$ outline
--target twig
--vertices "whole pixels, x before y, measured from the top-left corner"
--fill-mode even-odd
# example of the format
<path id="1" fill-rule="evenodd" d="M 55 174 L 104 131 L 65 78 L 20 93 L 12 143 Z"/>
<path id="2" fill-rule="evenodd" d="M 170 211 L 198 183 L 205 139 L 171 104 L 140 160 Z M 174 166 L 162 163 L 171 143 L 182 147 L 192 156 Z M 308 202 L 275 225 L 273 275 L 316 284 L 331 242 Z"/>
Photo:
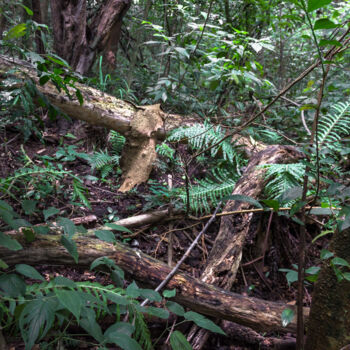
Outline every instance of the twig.
<path id="1" fill-rule="evenodd" d="M 208 221 L 205 226 L 202 230 L 197 236 L 196 238 L 189 247 L 185 253 L 176 265 L 171 271 L 168 275 L 155 289 L 157 292 L 161 290 L 172 278 L 176 273 L 180 267 L 181 265 L 186 259 L 197 244 L 202 235 L 207 231 L 210 225 L 214 220 L 220 207 L 221 207 L 222 201 L 220 201 L 214 212 L 211 217 Z M 145 306 L 149 301 L 150 300 L 146 299 L 141 303 L 141 306 Z"/>

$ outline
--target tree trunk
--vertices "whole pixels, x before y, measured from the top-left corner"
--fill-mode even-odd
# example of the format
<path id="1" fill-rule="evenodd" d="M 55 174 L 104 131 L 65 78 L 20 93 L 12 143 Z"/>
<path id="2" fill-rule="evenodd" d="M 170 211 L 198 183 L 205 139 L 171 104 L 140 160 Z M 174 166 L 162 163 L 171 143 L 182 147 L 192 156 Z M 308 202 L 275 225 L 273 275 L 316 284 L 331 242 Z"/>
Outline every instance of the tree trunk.
<path id="1" fill-rule="evenodd" d="M 338 350 L 350 344 L 350 282 L 346 280 L 339 282 L 329 261 L 323 266 L 315 286 L 312 301 L 310 317 L 307 329 L 307 337 L 305 350 Z M 331 249 L 337 257 L 343 258 L 350 263 L 350 227 L 340 232 L 336 232 L 331 243 Z"/>
<path id="2" fill-rule="evenodd" d="M 288 306 L 282 303 L 266 301 L 255 298 L 251 298 L 228 292 L 200 281 L 184 273 L 178 272 L 168 284 L 166 288 L 178 290 L 174 300 L 193 310 L 203 314 L 236 322 L 260 331 L 295 332 L 296 328 L 295 320 L 286 327 L 282 327 L 281 313 Z M 143 284 L 153 288 L 165 279 L 171 270 L 169 266 L 139 251 L 135 251 L 119 243 L 112 244 L 101 241 L 88 235 L 74 237 L 79 255 L 79 266 L 85 267 L 90 265 L 96 258 L 107 256 L 112 259 L 133 278 Z M 24 249 L 17 251 L 12 251 L 0 246 L 0 257 L 10 266 L 18 263 L 35 264 L 53 264 L 74 265 L 73 259 L 67 252 L 60 243 L 61 235 L 50 234 L 44 235 L 37 235 L 35 241 L 27 244 L 22 235 L 18 234 L 14 236 L 22 245 Z M 305 309 L 305 317 L 309 311 Z"/>
<path id="3" fill-rule="evenodd" d="M 41 9 L 40 0 L 32 0 L 33 20 L 39 24 L 44 23 L 42 22 L 42 18 Z M 43 41 L 42 43 L 40 31 L 39 29 L 37 32 L 36 30 L 35 36 L 36 52 L 40 54 L 44 54 L 45 53 L 44 46 Z"/>
<path id="4" fill-rule="evenodd" d="M 53 28 L 54 42 L 54 47 L 58 55 L 67 60 L 72 67 L 80 74 L 86 74 L 94 62 L 97 53 L 102 52 L 106 50 L 112 63 L 120 36 L 121 24 L 124 16 L 131 4 L 131 0 L 109 0 L 103 3 L 100 9 L 93 16 L 91 20 L 87 21 L 88 17 L 86 4 L 86 0 L 69 1 L 59 0 L 51 0 L 51 12 Z"/>

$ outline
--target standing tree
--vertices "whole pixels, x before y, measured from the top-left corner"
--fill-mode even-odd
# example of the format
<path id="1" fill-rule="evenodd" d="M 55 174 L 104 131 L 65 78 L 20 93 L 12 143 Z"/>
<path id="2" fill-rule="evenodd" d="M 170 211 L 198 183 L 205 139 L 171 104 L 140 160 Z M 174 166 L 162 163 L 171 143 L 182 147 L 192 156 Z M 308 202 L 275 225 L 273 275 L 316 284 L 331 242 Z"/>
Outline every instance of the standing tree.
<path id="1" fill-rule="evenodd" d="M 91 67 L 98 52 L 104 52 L 109 64 L 113 66 L 115 62 L 115 53 L 120 36 L 122 20 L 124 16 L 131 4 L 131 0 L 110 0 L 100 3 L 99 8 L 94 9 L 94 13 L 89 13 L 86 0 L 69 1 L 59 0 L 51 0 L 51 11 L 55 50 L 61 57 L 68 61 L 71 66 L 80 74 L 85 74 Z"/>

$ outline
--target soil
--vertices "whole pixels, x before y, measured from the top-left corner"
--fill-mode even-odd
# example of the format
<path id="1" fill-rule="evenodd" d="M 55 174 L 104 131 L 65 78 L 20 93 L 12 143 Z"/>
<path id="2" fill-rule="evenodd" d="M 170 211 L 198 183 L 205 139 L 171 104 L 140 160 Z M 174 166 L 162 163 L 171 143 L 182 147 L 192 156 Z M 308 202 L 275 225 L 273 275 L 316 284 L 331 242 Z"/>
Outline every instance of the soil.
<path id="1" fill-rule="evenodd" d="M 5 179 L 24 167 L 37 166 L 45 167 L 46 161 L 58 167 L 61 163 L 64 170 L 69 170 L 83 180 L 85 186 L 88 190 L 87 197 L 91 205 L 90 209 L 81 204 L 72 204 L 70 197 L 72 186 L 72 177 L 63 177 L 61 182 L 51 184 L 56 190 L 45 194 L 46 188 L 42 187 L 37 207 L 41 210 L 30 217 L 24 213 L 20 203 L 24 199 L 33 199 L 41 190 L 37 187 L 41 184 L 33 178 L 29 183 L 18 183 L 9 190 L 0 192 L 0 199 L 5 200 L 24 218 L 34 224 L 44 221 L 40 211 L 53 206 L 60 210 L 60 215 L 70 218 L 83 217 L 93 214 L 97 217 L 97 221 L 89 224 L 90 227 L 143 213 L 146 208 L 152 208 L 149 198 L 154 194 L 151 183 L 144 184 L 127 193 L 119 193 L 118 188 L 121 183 L 121 176 L 114 173 L 102 181 L 95 181 L 85 177 L 90 175 L 98 177 L 98 173 L 93 171 L 85 159 L 77 157 L 73 160 L 63 162 L 56 157 L 56 153 L 60 147 L 76 146 L 75 151 L 90 154 L 96 149 L 108 149 L 107 132 L 103 129 L 85 125 L 79 122 L 64 124 L 64 128 L 59 123 L 46 120 L 41 139 L 33 135 L 25 142 L 14 124 L 0 130 L 0 178 Z M 250 237 L 245 246 L 242 264 L 233 288 L 234 292 L 265 299 L 296 303 L 296 290 L 293 286 L 288 286 L 284 273 L 279 272 L 279 268 L 290 268 L 297 262 L 298 232 L 298 225 L 284 217 L 274 216 L 272 223 L 268 249 L 264 261 L 253 263 L 257 237 Z M 174 262 L 180 259 L 202 225 L 193 226 L 195 221 L 184 218 L 176 222 L 156 225 L 141 228 L 140 233 L 134 239 L 125 239 L 123 243 L 132 245 L 161 260 L 167 261 L 167 242 L 166 235 L 170 225 L 175 229 L 173 249 Z M 220 221 L 216 220 L 207 231 L 205 238 L 186 261 L 184 271 L 199 278 L 219 228 Z M 79 281 L 97 281 L 103 284 L 111 283 L 107 276 L 71 267 L 55 266 L 35 266 L 47 279 L 60 275 Z M 272 348 L 267 345 L 263 347 L 257 344 L 242 343 L 242 339 L 212 335 L 206 345 L 205 349 L 234 350 Z M 160 166 L 156 166 L 150 175 L 154 184 L 167 184 L 167 175 Z M 318 257 L 319 246 L 325 243 L 319 239 L 316 246 L 311 244 L 307 253 L 309 267 Z M 194 161 L 188 171 L 191 177 L 199 177 L 206 170 Z M 184 186 L 183 174 L 177 169 L 172 172 L 174 188 Z M 307 226 L 308 242 L 318 233 L 318 227 L 312 223 Z M 268 216 L 261 216 L 256 220 L 261 232 L 265 232 L 262 228 L 267 226 Z M 151 331 L 155 336 L 164 325 L 155 320 L 150 325 Z M 154 209 L 166 208 L 168 204 L 160 198 L 152 204 Z M 305 305 L 310 305 L 311 299 L 310 295 L 312 286 L 306 285 Z M 293 337 L 293 335 L 263 334 L 268 345 L 270 337 Z M 23 349 L 23 343 L 15 341 L 11 344 L 10 349 Z M 188 151 L 185 145 L 180 145 L 178 150 L 185 158 Z M 4 227 L 0 220 L 0 230 Z M 186 327 L 182 332 L 187 333 Z"/>

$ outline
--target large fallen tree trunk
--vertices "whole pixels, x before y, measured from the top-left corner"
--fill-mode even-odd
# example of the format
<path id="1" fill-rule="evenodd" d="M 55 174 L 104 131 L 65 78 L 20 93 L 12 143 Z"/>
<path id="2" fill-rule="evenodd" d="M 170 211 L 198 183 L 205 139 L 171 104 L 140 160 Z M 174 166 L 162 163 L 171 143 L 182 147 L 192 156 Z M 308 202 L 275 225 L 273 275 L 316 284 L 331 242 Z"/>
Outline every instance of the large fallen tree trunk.
<path id="1" fill-rule="evenodd" d="M 268 301 L 247 297 L 226 291 L 214 286 L 209 285 L 184 273 L 177 273 L 166 287 L 177 290 L 175 300 L 184 306 L 203 314 L 232 321 L 262 331 L 295 332 L 296 326 L 295 319 L 286 328 L 281 325 L 281 313 L 287 306 L 286 304 Z M 89 236 L 76 236 L 75 240 L 78 248 L 80 266 L 89 266 L 97 257 L 106 256 L 111 258 L 133 278 L 141 283 L 150 287 L 154 287 L 164 280 L 170 271 L 169 266 L 141 252 L 133 250 L 119 243 L 110 244 Z M 0 256 L 9 266 L 17 263 L 38 264 L 74 264 L 73 259 L 60 243 L 61 235 L 54 234 L 42 235 L 37 235 L 35 241 L 29 244 L 25 242 L 22 235 L 18 234 L 14 238 L 19 240 L 24 248 L 14 252 L 0 246 Z M 309 309 L 305 309 L 306 316 Z"/>
<path id="2" fill-rule="evenodd" d="M 84 84 L 76 83 L 75 86 L 80 92 L 85 102 L 81 105 L 76 97 L 76 91 L 72 88 L 68 87 L 71 96 L 67 96 L 64 91 L 59 93 L 55 85 L 49 81 L 44 86 L 40 85 L 37 71 L 29 63 L 0 55 L 0 89 L 9 89 L 8 84 L 3 82 L 8 78 L 14 78 L 17 82 L 13 88 L 21 88 L 20 78 L 23 82 L 29 78 L 35 82 L 38 90 L 43 95 L 54 105 L 69 116 L 76 119 L 85 121 L 96 126 L 102 126 L 117 131 L 126 137 L 126 142 L 121 162 L 124 181 L 119 191 L 126 192 L 138 184 L 147 181 L 156 157 L 155 147 L 158 140 L 164 139 L 167 131 L 186 122 L 182 117 L 175 115 L 165 115 L 161 110 L 159 105 L 140 107 L 128 102 L 123 101 Z"/>

